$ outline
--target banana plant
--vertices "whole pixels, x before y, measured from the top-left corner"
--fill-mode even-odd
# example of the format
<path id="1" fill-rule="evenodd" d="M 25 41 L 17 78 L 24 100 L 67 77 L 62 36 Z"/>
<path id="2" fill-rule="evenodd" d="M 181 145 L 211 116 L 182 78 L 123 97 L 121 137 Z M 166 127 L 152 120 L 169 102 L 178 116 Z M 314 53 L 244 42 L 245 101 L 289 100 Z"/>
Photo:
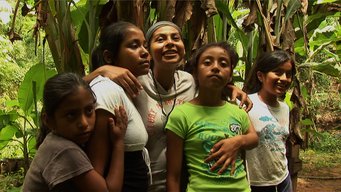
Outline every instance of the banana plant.
<path id="1" fill-rule="evenodd" d="M 29 166 L 30 158 L 34 156 L 35 152 L 35 137 L 37 133 L 39 125 L 39 118 L 40 116 L 38 111 L 40 111 L 39 105 L 42 97 L 43 87 L 47 79 L 56 73 L 56 70 L 46 69 L 43 64 L 38 64 L 31 67 L 29 71 L 27 72 L 23 81 L 19 88 L 18 95 L 18 99 L 6 101 L 4 105 L 6 107 L 0 110 L 0 149 L 4 148 L 11 142 L 17 142 L 20 146 L 23 153 L 24 160 L 25 164 L 24 171 L 26 173 Z"/>

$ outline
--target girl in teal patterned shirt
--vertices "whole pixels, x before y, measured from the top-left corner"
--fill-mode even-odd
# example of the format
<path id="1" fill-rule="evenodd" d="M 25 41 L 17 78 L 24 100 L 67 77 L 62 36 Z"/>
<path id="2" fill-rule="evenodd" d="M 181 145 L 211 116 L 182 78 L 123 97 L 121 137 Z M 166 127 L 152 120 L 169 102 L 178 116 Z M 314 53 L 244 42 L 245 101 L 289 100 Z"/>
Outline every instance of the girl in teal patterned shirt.
<path id="1" fill-rule="evenodd" d="M 266 53 L 261 56 L 253 66 L 245 83 L 244 88 L 255 105 L 249 113 L 250 119 L 254 126 L 256 131 L 259 136 L 259 145 L 255 148 L 246 152 L 247 165 L 252 192 L 293 192 L 292 185 L 288 167 L 288 163 L 286 155 L 286 142 L 289 135 L 289 108 L 287 104 L 281 100 L 291 85 L 296 71 L 294 61 L 288 53 L 282 50 L 275 51 Z"/>

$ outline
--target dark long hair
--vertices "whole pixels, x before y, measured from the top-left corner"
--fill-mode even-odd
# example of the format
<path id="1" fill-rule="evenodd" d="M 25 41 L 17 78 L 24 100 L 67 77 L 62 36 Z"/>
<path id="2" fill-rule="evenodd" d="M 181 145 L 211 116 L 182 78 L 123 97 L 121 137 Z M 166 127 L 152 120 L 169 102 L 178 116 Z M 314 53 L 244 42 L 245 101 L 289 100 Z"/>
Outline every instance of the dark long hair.
<path id="1" fill-rule="evenodd" d="M 44 113 L 48 118 L 53 118 L 55 112 L 58 108 L 60 104 L 64 99 L 75 91 L 80 87 L 87 89 L 94 97 L 94 103 L 96 100 L 95 96 L 90 87 L 80 76 L 74 73 L 62 73 L 54 76 L 47 80 L 44 86 L 43 97 L 43 108 L 41 114 L 41 119 Z M 37 138 L 36 149 L 40 146 L 46 136 L 51 130 L 44 124 L 43 119 L 41 121 L 40 130 Z"/>
<path id="2" fill-rule="evenodd" d="M 123 21 L 119 21 L 111 24 L 102 29 L 100 35 L 99 40 L 99 44 L 93 51 L 91 56 L 92 66 L 92 70 L 94 70 L 101 66 L 106 64 L 104 60 L 103 55 L 104 50 L 108 50 L 112 55 L 113 59 L 117 58 L 117 56 L 119 53 L 120 47 L 122 43 L 125 38 L 127 33 L 126 33 L 129 28 L 136 28 L 138 27 L 133 24 L 128 22 Z"/>
<path id="3" fill-rule="evenodd" d="M 256 62 L 252 67 L 245 82 L 244 83 L 243 91 L 249 94 L 255 93 L 259 91 L 262 87 L 262 83 L 259 80 L 257 76 L 257 72 L 259 71 L 263 73 L 267 73 L 277 68 L 284 63 L 289 61 L 292 65 L 292 75 L 294 76 L 296 72 L 295 65 L 294 61 L 288 53 L 282 50 L 276 50 L 276 51 L 264 53 Z"/>

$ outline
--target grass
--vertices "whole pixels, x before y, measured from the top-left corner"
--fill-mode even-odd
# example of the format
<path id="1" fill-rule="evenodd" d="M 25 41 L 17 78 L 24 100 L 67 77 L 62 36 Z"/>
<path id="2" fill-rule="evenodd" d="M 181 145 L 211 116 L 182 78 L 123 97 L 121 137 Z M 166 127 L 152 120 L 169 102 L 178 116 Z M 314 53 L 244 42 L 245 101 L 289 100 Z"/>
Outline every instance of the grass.
<path id="1" fill-rule="evenodd" d="M 325 168 L 331 168 L 337 166 L 341 166 L 341 153 L 324 152 L 312 150 L 313 149 L 309 149 L 307 150 L 301 150 L 300 153 L 300 158 L 303 162 L 303 164 L 307 166 L 301 171 L 306 172 L 310 172 L 316 169 Z"/>
<path id="2" fill-rule="evenodd" d="M 22 171 L 17 172 L 19 173 L 11 173 L 3 175 L 0 175 L 0 192 L 20 192 L 21 190 L 22 183 L 24 178 L 23 179 L 23 175 Z"/>
<path id="3" fill-rule="evenodd" d="M 316 138 L 310 142 L 310 148 L 305 150 L 301 149 L 300 154 L 300 158 L 303 163 L 303 168 L 298 175 L 305 176 L 309 176 L 325 178 L 341 178 L 341 146 L 340 131 L 329 132 L 325 131 L 313 138 Z"/>

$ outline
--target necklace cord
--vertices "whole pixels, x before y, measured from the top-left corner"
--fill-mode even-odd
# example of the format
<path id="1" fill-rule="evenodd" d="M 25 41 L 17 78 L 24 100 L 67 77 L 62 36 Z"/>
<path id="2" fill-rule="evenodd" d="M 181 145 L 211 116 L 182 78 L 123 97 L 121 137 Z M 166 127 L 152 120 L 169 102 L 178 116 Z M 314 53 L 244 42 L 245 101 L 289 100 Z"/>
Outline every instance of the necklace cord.
<path id="1" fill-rule="evenodd" d="M 175 97 L 173 101 L 172 107 L 168 114 L 166 113 L 163 105 L 163 101 L 158 89 L 158 86 L 154 76 L 154 72 L 152 70 L 152 77 L 155 88 L 159 98 L 159 101 L 158 102 L 160 103 L 161 109 L 162 114 L 165 116 L 166 120 L 165 120 L 163 129 L 165 129 L 165 127 L 168 121 L 168 118 L 170 114 L 173 110 L 175 106 L 177 97 L 176 82 L 174 77 L 174 81 L 173 84 L 175 95 Z"/>

